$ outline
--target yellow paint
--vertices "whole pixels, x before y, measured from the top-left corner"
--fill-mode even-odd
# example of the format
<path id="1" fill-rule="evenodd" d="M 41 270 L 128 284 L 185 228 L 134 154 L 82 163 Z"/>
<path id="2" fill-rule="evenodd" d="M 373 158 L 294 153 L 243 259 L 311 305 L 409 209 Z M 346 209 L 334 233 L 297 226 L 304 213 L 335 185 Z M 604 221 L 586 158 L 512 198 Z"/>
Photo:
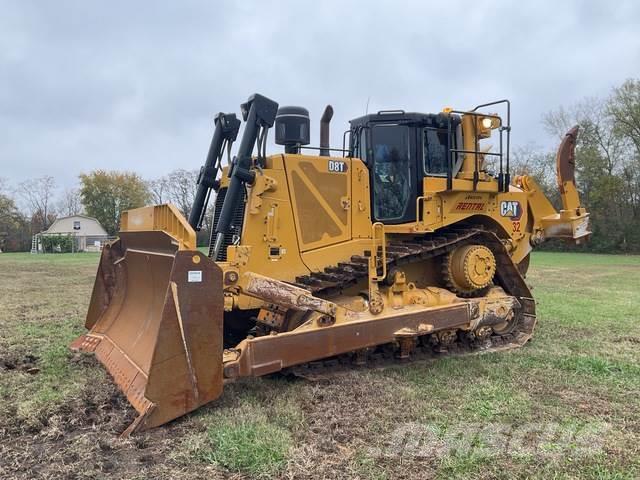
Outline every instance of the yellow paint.
<path id="1" fill-rule="evenodd" d="M 196 233 L 179 211 L 174 205 L 170 204 L 159 205 L 143 207 L 126 211 L 121 215 L 120 232 L 131 232 L 162 231 L 173 237 L 178 243 L 179 250 L 195 250 L 196 246 Z"/>
<path id="2" fill-rule="evenodd" d="M 379 244 L 393 238 L 433 233 L 461 222 L 482 225 L 500 235 L 514 262 L 519 264 L 530 252 L 533 245 L 545 238 L 558 237 L 578 239 L 587 234 L 588 214 L 580 207 L 575 188 L 568 184 L 563 201 L 566 208 L 557 212 L 535 182 L 530 177 L 518 177 L 507 192 L 499 192 L 497 180 L 483 173 L 475 186 L 471 178 L 475 167 L 475 156 L 465 155 L 462 169 L 452 183 L 452 189 L 448 191 L 445 177 L 425 177 L 421 186 L 422 194 L 415 199 L 418 212 L 415 221 L 399 225 L 374 224 L 371 212 L 371 191 L 369 169 L 360 159 L 304 155 L 278 154 L 266 158 L 264 168 L 257 170 L 254 184 L 248 188 L 248 197 L 240 245 L 228 246 L 228 261 L 220 264 L 224 271 L 232 271 L 241 277 L 248 271 L 286 282 L 295 282 L 296 278 L 349 260 L 351 256 L 378 251 Z M 181 249 L 195 249 L 195 233 L 174 207 L 169 205 L 132 210 L 123 215 L 123 231 L 163 230 L 177 240 Z M 493 120 L 490 129 L 482 126 L 482 118 L 467 115 L 463 117 L 464 149 L 477 149 L 477 140 L 467 132 L 478 131 L 478 138 L 487 138 L 500 123 Z M 225 301 L 229 308 L 260 308 L 260 301 L 238 293 L 237 285 L 229 285 L 226 290 L 233 299 Z M 229 185 L 225 168 L 221 181 L 222 186 Z M 370 276 L 370 284 L 380 280 L 375 273 Z"/>

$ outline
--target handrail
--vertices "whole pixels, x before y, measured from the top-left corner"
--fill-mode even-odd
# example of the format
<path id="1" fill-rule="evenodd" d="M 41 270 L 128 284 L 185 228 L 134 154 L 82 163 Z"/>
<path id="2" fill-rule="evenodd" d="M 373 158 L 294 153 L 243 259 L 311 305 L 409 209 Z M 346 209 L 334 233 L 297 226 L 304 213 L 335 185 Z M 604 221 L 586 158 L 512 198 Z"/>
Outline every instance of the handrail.
<path id="1" fill-rule="evenodd" d="M 379 282 L 385 279 L 387 274 L 386 259 L 386 240 L 384 226 L 381 222 L 375 222 L 372 226 L 372 250 L 369 259 L 369 271 L 370 281 Z M 381 252 L 382 274 L 378 276 L 378 248 Z"/>
<path id="2" fill-rule="evenodd" d="M 474 182 L 474 189 L 475 191 L 479 177 L 479 155 L 495 156 L 499 157 L 500 161 L 498 179 L 498 188 L 500 192 L 508 192 L 510 181 L 510 133 L 511 129 L 510 124 L 510 101 L 506 99 L 502 99 L 497 101 L 481 104 L 468 111 L 458 110 L 452 110 L 448 113 L 453 113 L 463 115 L 470 115 L 474 117 L 486 117 L 500 120 L 499 131 L 499 153 L 487 152 L 481 152 L 478 146 L 477 131 L 475 135 L 476 149 L 472 151 L 453 149 L 449 149 L 449 163 L 451 166 L 453 154 L 461 153 L 475 155 Z M 501 104 L 506 104 L 507 111 L 506 126 L 504 124 L 502 117 L 496 114 L 478 112 L 479 109 Z M 448 174 L 447 189 L 451 191 L 452 185 L 452 181 L 451 174 Z M 503 146 L 503 134 L 506 130 L 506 156 L 504 155 Z"/>
<path id="3" fill-rule="evenodd" d="M 416 224 L 421 225 L 425 224 L 424 223 L 424 203 L 423 203 L 423 211 L 421 216 L 420 212 L 420 202 L 424 202 L 426 198 L 425 196 L 418 196 L 416 199 Z"/>

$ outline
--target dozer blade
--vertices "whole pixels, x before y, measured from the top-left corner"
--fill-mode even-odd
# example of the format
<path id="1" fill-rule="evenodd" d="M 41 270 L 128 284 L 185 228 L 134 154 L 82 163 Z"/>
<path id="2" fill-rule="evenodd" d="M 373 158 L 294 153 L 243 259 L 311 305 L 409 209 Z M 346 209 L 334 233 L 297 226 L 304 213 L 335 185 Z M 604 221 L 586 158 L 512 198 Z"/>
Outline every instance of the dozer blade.
<path id="1" fill-rule="evenodd" d="M 168 234 L 160 231 L 121 232 L 120 238 L 103 250 L 86 321 L 89 332 L 74 341 L 70 348 L 95 353 L 97 358 L 107 369 L 139 415 L 123 434 L 128 434 L 161 425 L 219 397 L 222 391 L 222 341 L 223 309 L 222 272 L 216 264 L 200 252 L 193 250 L 177 250 L 176 243 Z"/>

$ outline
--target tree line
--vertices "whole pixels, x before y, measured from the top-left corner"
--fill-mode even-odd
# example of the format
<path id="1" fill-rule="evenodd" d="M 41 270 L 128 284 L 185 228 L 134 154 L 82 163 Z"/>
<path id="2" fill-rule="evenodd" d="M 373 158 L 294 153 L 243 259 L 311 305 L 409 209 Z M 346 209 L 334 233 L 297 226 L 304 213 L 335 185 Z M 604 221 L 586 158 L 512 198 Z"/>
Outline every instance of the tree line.
<path id="1" fill-rule="evenodd" d="M 59 217 L 83 214 L 96 218 L 110 235 L 115 236 L 119 229 L 120 214 L 129 209 L 151 204 L 173 203 L 186 218 L 189 214 L 195 193 L 198 171 L 178 169 L 160 178 L 148 181 L 135 173 L 114 171 L 97 170 L 79 176 L 79 187 L 58 191 L 53 177 L 47 176 L 25 181 L 13 187 L 5 180 L 0 178 L 0 251 L 28 251 L 31 247 L 32 235 L 45 231 Z M 199 242 L 204 243 L 208 240 L 210 218 L 207 218 L 198 237 Z M 210 211 L 208 217 L 212 216 Z"/>
<path id="2" fill-rule="evenodd" d="M 572 126 L 576 124 L 581 128 L 576 148 L 576 178 L 583 202 L 591 215 L 592 239 L 583 248 L 591 251 L 617 253 L 640 253 L 640 80 L 630 79 L 614 89 L 605 98 L 586 98 L 575 104 L 561 107 L 544 115 L 543 123 L 547 131 L 559 141 Z M 4 251 L 25 251 L 30 249 L 32 235 L 46 230 L 57 217 L 82 213 L 97 218 L 110 235 L 117 235 L 120 215 L 125 210 L 149 204 L 172 203 L 188 218 L 195 191 L 198 171 L 178 169 L 158 179 L 147 181 L 135 173 L 99 170 L 79 175 L 79 187 L 58 192 L 54 178 L 47 176 L 26 181 L 12 187 L 0 177 L 0 249 Z M 555 175 L 555 151 L 528 145 L 515 148 L 512 154 L 514 174 L 525 174 L 533 176 L 557 208 L 561 206 Z M 201 244 L 207 242 L 212 215 L 210 211 L 198 239 Z M 557 243 L 550 248 L 563 248 Z"/>
<path id="3" fill-rule="evenodd" d="M 576 149 L 576 178 L 582 201 L 590 213 L 590 223 L 593 234 L 590 240 L 583 248 L 590 251 L 606 253 L 640 253 L 640 80 L 630 79 L 614 89 L 605 98 L 586 98 L 575 104 L 548 112 L 543 118 L 543 123 L 547 131 L 560 141 L 571 127 L 577 124 L 580 128 Z M 533 176 L 556 207 L 561 207 L 555 172 L 555 151 L 547 151 L 529 146 L 514 149 L 513 155 L 516 172 Z M 551 248 L 563 248 L 561 243 L 550 243 Z"/>

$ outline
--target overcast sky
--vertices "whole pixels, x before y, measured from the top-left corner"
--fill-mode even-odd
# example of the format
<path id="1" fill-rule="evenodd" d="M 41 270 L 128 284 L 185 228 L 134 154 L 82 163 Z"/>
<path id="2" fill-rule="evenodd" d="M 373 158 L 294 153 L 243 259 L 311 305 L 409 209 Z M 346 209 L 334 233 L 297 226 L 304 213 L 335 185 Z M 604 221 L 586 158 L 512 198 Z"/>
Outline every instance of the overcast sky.
<path id="1" fill-rule="evenodd" d="M 423 1 L 356 2 L 336 1 L 229 2 L 195 1 L 158 2 L 0 0 L 0 175 L 14 184 L 28 178 L 52 174 L 61 188 L 75 185 L 79 173 L 98 168 L 133 170 L 150 179 L 177 168 L 198 169 L 206 156 L 216 111 L 239 112 L 239 106 L 251 93 L 259 92 L 284 105 L 303 105 L 312 112 L 312 143 L 318 143 L 318 122 L 324 105 L 331 102 L 335 111 L 331 141 L 338 147 L 349 119 L 362 115 L 369 100 L 369 111 L 394 108 L 431 113 L 449 105 L 461 109 L 504 97 L 512 100 L 512 139 L 516 146 L 531 142 L 548 147 L 553 141 L 540 125 L 543 113 L 589 96 L 603 96 L 628 77 L 640 77 L 640 1 L 571 2 Z"/>

